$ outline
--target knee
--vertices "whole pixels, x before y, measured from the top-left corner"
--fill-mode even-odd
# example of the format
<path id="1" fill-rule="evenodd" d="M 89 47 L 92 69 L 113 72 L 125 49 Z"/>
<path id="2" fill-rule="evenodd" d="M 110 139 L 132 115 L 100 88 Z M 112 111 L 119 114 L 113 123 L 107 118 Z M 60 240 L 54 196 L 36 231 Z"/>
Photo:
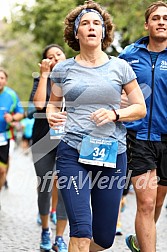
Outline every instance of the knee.
<path id="1" fill-rule="evenodd" d="M 0 177 L 4 177 L 6 175 L 7 171 L 8 170 L 4 167 L 0 167 L 0 174 L 1 176 Z"/>
<path id="2" fill-rule="evenodd" d="M 115 236 L 115 232 L 113 236 L 111 233 L 111 235 L 107 237 L 105 236 L 106 237 L 100 236 L 102 237 L 98 236 L 100 237 L 94 237 L 94 242 L 100 246 L 102 249 L 103 247 L 103 250 L 109 249 L 113 244 Z"/>
<path id="3" fill-rule="evenodd" d="M 145 214 L 149 214 L 153 212 L 154 212 L 155 208 L 155 203 L 156 203 L 154 199 L 150 198 L 147 198 L 143 199 L 144 200 L 138 202 L 138 211 L 139 211 Z"/>
<path id="4" fill-rule="evenodd" d="M 46 194 L 51 195 L 52 193 L 52 184 L 48 182 L 43 181 L 45 180 L 41 180 L 39 181 L 38 182 L 38 192 L 42 194 L 45 194 L 48 195 Z"/>
<path id="5" fill-rule="evenodd" d="M 110 241 L 106 242 L 108 241 L 101 241 L 103 242 L 99 242 L 97 243 L 100 248 L 100 252 L 101 250 L 105 250 L 111 248 L 113 244 L 114 243 Z"/>
<path id="6" fill-rule="evenodd" d="M 73 224 L 70 224 L 70 237 L 82 238 L 82 239 L 86 238 L 91 239 L 92 237 L 92 235 L 91 226 L 87 224 L 78 225 L 77 223 Z"/>

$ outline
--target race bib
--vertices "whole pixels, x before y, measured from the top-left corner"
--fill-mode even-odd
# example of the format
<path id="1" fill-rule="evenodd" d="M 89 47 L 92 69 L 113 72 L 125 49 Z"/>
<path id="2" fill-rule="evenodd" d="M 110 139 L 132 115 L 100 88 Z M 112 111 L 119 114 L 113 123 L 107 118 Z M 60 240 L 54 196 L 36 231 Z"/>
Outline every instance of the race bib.
<path id="1" fill-rule="evenodd" d="M 118 148 L 118 141 L 110 138 L 99 138 L 91 136 L 87 136 L 83 138 L 81 146 L 80 153 L 78 161 L 82 163 L 93 165 L 102 166 L 113 168 L 116 168 L 116 163 Z"/>
<path id="2" fill-rule="evenodd" d="M 64 129 L 64 125 L 60 126 L 59 126 L 57 130 L 56 130 L 52 128 L 50 128 L 50 139 L 61 139 L 65 134 Z"/>
<path id="3" fill-rule="evenodd" d="M 7 143 L 6 133 L 0 133 L 0 146 L 2 146 L 7 145 L 8 141 Z"/>

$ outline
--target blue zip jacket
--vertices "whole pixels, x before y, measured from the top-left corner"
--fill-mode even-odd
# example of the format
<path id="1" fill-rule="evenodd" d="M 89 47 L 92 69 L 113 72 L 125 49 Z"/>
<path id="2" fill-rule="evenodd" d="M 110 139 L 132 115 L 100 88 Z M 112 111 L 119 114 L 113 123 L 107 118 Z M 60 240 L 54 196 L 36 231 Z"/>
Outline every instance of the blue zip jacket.
<path id="1" fill-rule="evenodd" d="M 152 63 L 149 51 L 147 49 L 147 45 L 149 41 L 149 37 L 143 37 L 132 44 L 128 46 L 123 50 L 119 56 L 120 58 L 124 59 L 131 65 L 137 76 L 137 80 L 141 88 L 144 95 L 147 108 L 147 115 L 142 119 L 131 122 L 126 123 L 127 130 L 131 130 L 135 132 L 136 138 L 141 140 L 160 141 L 167 140 L 167 49 L 159 53 L 155 64 Z"/>

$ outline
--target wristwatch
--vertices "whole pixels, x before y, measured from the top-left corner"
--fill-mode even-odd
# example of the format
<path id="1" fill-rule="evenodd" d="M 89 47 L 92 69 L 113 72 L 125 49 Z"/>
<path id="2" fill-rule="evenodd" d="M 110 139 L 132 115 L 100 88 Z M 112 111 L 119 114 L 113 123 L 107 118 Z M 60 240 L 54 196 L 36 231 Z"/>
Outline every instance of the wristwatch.
<path id="1" fill-rule="evenodd" d="M 114 122 L 117 122 L 119 120 L 120 116 L 116 111 L 114 108 L 113 111 L 115 113 L 116 119 L 112 121 Z"/>

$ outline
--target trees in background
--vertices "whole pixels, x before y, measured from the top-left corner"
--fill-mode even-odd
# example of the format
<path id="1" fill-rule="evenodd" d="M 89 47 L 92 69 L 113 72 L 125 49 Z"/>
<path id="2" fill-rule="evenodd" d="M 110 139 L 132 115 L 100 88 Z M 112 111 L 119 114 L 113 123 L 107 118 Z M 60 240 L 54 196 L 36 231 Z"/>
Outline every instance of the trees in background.
<path id="1" fill-rule="evenodd" d="M 11 22 L 5 24 L 9 27 L 5 31 L 1 30 L 0 34 L 4 41 L 13 41 L 7 48 L 3 64 L 8 71 L 9 75 L 9 83 L 19 94 L 22 100 L 27 101 L 32 85 L 32 73 L 38 71 L 38 63 L 41 59 L 41 51 L 47 44 L 54 43 L 58 43 L 64 47 L 67 57 L 75 56 L 75 52 L 70 49 L 64 42 L 63 33 L 64 26 L 63 22 L 65 17 L 69 11 L 79 4 L 83 4 L 85 2 L 81 0 L 36 0 L 36 3 L 31 7 L 24 4 L 18 4 L 17 7 L 11 15 Z M 106 8 L 112 16 L 117 33 L 119 33 L 119 42 L 121 47 L 123 48 L 128 44 L 134 41 L 140 37 L 146 35 L 144 31 L 144 13 L 147 6 L 154 1 L 148 0 L 135 0 L 137 1 L 129 0 L 99 0 L 98 2 Z M 111 53 L 118 54 L 117 50 L 115 50 Z"/>

